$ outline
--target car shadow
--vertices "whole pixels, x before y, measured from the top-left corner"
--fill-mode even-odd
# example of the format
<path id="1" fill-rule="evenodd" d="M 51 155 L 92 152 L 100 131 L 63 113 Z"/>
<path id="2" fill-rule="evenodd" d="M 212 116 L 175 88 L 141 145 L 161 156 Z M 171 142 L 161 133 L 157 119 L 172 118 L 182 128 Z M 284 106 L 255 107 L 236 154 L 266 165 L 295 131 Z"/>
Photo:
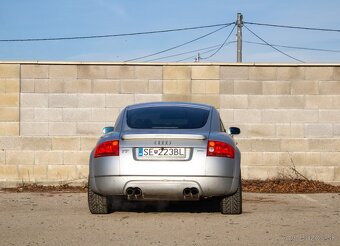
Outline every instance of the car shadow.
<path id="1" fill-rule="evenodd" d="M 112 210 L 118 212 L 136 212 L 140 213 L 163 212 L 179 212 L 202 213 L 211 213 L 220 212 L 220 208 L 219 201 L 215 199 L 215 200 L 190 201 L 134 201 L 122 200 L 113 202 L 113 206 Z"/>

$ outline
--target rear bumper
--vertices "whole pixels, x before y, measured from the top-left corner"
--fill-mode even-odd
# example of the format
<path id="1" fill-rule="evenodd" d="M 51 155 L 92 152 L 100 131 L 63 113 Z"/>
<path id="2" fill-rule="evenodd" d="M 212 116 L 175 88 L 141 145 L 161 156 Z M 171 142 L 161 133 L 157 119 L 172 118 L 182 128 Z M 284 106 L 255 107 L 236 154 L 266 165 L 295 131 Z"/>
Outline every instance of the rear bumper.
<path id="1" fill-rule="evenodd" d="M 134 188 L 139 187 L 142 191 L 142 195 L 138 199 L 163 200 L 186 200 L 188 197 L 183 196 L 183 190 L 186 188 L 197 188 L 199 192 L 196 198 L 204 197 L 223 196 L 236 192 L 239 178 L 229 177 L 205 176 L 189 176 L 191 177 L 183 176 L 97 176 L 95 177 L 90 177 L 90 181 L 94 192 L 103 195 L 127 195 L 126 190 L 131 187 Z"/>

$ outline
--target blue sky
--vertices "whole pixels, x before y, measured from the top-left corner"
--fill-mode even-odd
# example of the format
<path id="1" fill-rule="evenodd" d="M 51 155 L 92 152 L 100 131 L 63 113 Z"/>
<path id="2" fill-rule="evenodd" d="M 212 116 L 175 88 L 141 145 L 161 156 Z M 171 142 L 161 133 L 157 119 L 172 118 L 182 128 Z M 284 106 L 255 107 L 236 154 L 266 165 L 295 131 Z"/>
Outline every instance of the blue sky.
<path id="1" fill-rule="evenodd" d="M 241 12 L 244 17 L 244 21 L 276 24 L 340 29 L 340 1 L 332 0 L 287 0 L 283 1 L 265 0 L 258 1 L 252 0 L 237 1 L 233 0 L 213 0 L 209 1 L 195 0 L 97 0 L 3 0 L 0 3 L 0 39 L 37 38 L 80 36 L 114 34 L 157 30 L 225 23 L 235 21 L 237 12 Z M 160 51 L 185 42 L 212 31 L 218 28 L 209 28 L 197 30 L 148 35 L 97 39 L 41 42 L 0 42 L 0 60 L 81 61 L 106 61 L 119 62 Z M 340 50 L 340 32 L 332 32 L 307 31 L 265 27 L 249 25 L 247 26 L 269 43 L 283 45 Z M 243 43 L 243 62 L 296 62 L 266 46 Z M 167 56 L 220 44 L 224 41 L 232 27 L 228 27 L 210 36 L 190 44 L 149 59 Z M 295 50 L 279 48 L 290 55 L 307 62 L 340 62 L 340 53 L 316 52 L 301 50 Z M 231 43 L 214 56 L 203 62 L 236 62 L 236 43 Z M 187 58 L 187 62 L 193 61 L 194 53 L 158 60 L 162 62 L 172 62 Z M 243 27 L 243 37 L 245 41 L 260 41 Z M 237 37 L 233 34 L 228 41 L 235 41 Z M 204 57 L 210 53 L 200 55 Z"/>

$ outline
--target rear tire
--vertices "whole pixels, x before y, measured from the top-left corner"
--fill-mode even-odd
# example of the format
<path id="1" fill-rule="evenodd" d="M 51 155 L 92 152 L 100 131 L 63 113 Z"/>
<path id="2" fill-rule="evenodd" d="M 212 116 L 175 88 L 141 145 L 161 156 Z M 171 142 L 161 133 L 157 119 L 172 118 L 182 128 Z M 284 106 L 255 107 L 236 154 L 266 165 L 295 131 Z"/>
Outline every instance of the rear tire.
<path id="1" fill-rule="evenodd" d="M 221 202 L 220 203 L 220 209 L 222 214 L 241 214 L 242 212 L 242 192 L 241 177 L 239 180 L 239 184 L 236 192 L 232 195 L 222 198 Z"/>
<path id="2" fill-rule="evenodd" d="M 94 193 L 92 189 L 90 180 L 89 179 L 88 186 L 88 203 L 89 209 L 92 214 L 107 214 L 110 212 L 110 208 L 111 206 L 109 197 L 104 196 Z"/>

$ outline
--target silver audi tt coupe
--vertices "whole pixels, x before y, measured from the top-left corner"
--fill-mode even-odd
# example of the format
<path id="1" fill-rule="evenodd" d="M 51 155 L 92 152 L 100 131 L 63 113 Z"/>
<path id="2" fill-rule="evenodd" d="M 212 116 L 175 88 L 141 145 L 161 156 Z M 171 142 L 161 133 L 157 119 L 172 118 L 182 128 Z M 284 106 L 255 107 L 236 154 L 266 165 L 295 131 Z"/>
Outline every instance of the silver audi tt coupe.
<path id="1" fill-rule="evenodd" d="M 108 213 L 120 209 L 116 206 L 122 198 L 135 201 L 144 200 L 184 200 L 191 201 L 195 200 L 220 199 L 221 214 L 240 214 L 242 210 L 242 197 L 240 163 L 241 158 L 239 149 L 233 139 L 233 135 L 241 133 L 239 128 L 232 127 L 226 132 L 217 110 L 212 106 L 200 104 L 176 102 L 158 102 L 132 105 L 123 109 L 117 119 L 114 127 L 104 127 L 103 133 L 90 156 L 88 199 L 90 212 L 96 214 Z"/>

